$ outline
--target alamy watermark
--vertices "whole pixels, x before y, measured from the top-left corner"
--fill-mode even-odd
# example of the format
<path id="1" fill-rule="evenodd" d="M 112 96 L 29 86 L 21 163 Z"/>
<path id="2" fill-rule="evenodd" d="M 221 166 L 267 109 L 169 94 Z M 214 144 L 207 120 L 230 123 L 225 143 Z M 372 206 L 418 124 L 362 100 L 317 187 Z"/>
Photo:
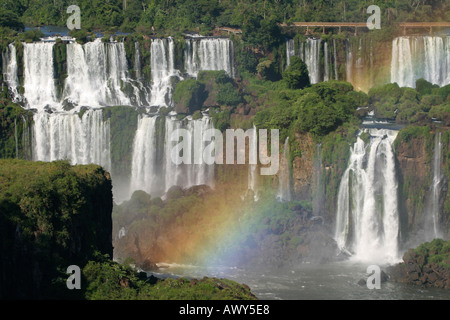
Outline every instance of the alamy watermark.
<path id="1" fill-rule="evenodd" d="M 381 29 L 381 10 L 379 6 L 375 5 L 370 5 L 367 9 L 366 13 L 369 14 L 373 14 L 368 18 L 367 22 L 367 28 L 371 30 L 376 29 Z"/>
<path id="2" fill-rule="evenodd" d="M 80 29 L 81 29 L 81 11 L 78 5 L 72 5 L 68 7 L 66 12 L 69 14 L 73 14 L 67 19 L 67 27 L 69 30 Z"/>
<path id="3" fill-rule="evenodd" d="M 245 131 L 242 129 L 227 129 L 225 134 L 226 136 L 225 157 L 223 153 L 224 139 L 222 132 L 217 129 L 208 129 L 203 133 L 195 128 L 193 133 L 186 129 L 175 129 L 170 136 L 170 142 L 176 142 L 169 153 L 172 161 L 175 165 L 188 164 L 205 164 L 209 165 L 216 164 L 234 164 L 246 164 L 246 146 L 245 142 L 248 137 L 249 161 L 249 165 L 257 165 L 259 161 L 262 166 L 260 169 L 260 175 L 275 175 L 279 169 L 279 129 L 271 129 L 270 138 L 270 156 L 268 146 L 268 129 L 260 129 L 256 135 L 256 129 L 249 129 Z"/>
<path id="4" fill-rule="evenodd" d="M 367 288 L 371 290 L 376 289 L 381 289 L 381 268 L 377 265 L 369 265 L 367 268 L 366 272 L 370 275 L 367 280 L 366 282 Z"/>
<path id="5" fill-rule="evenodd" d="M 69 290 L 77 289 L 81 289 L 81 271 L 79 266 L 76 265 L 72 265 L 67 268 L 66 272 L 67 274 L 71 274 L 67 280 L 66 285 Z"/>

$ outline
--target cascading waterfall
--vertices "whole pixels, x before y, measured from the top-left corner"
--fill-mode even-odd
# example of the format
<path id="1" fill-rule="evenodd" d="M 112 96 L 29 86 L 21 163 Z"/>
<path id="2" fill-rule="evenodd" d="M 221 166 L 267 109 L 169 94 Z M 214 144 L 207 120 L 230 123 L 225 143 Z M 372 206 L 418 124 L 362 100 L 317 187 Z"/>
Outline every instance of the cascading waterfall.
<path id="1" fill-rule="evenodd" d="M 391 83 L 397 82 L 400 87 L 415 87 L 415 83 L 420 77 L 427 81 L 440 86 L 444 86 L 450 83 L 450 37 L 430 36 L 416 36 L 414 37 L 399 37 L 394 39 L 392 43 L 391 72 Z"/>
<path id="2" fill-rule="evenodd" d="M 203 161 L 202 152 L 195 152 L 203 150 L 205 145 L 204 138 L 207 129 L 213 129 L 211 119 L 205 115 L 202 119 L 181 121 L 174 119 L 170 117 L 162 118 L 158 116 L 140 116 L 134 142 L 132 161 L 131 188 L 131 193 L 137 190 L 143 190 L 150 194 L 159 196 L 164 194 L 169 188 L 176 185 L 185 188 L 197 185 L 205 184 L 210 186 L 214 186 L 214 165 L 208 165 Z M 175 146 L 178 142 L 170 141 L 171 137 L 176 129 L 183 129 L 189 132 L 186 143 L 190 148 L 182 151 L 187 153 L 192 164 L 177 164 L 171 156 Z M 161 150 L 161 154 L 158 154 L 157 150 Z"/>
<path id="3" fill-rule="evenodd" d="M 38 109 L 38 111 L 42 111 L 47 106 L 53 106 L 58 105 L 57 93 L 54 79 L 53 50 L 54 42 L 38 42 L 36 43 L 24 43 L 24 96 L 28 108 Z"/>
<path id="4" fill-rule="evenodd" d="M 14 43 L 10 43 L 4 52 L 2 57 L 4 74 L 3 77 L 7 85 L 9 91 L 11 95 L 12 102 L 21 102 L 21 97 L 19 94 L 19 88 L 18 69 L 16 48 Z"/>
<path id="5" fill-rule="evenodd" d="M 311 84 L 317 83 L 321 81 L 320 64 L 320 55 L 321 39 L 307 38 L 305 45 L 305 58 L 304 62 L 306 63 L 308 70 Z"/>
<path id="6" fill-rule="evenodd" d="M 405 37 L 400 37 L 393 40 L 392 48 L 391 65 L 391 82 L 396 83 L 401 87 L 414 87 L 415 85 L 412 65 L 412 59 L 409 38 Z"/>
<path id="7" fill-rule="evenodd" d="M 324 42 L 324 79 L 322 80 L 327 81 L 331 80 L 330 79 L 329 60 L 328 43 L 326 42 Z"/>
<path id="8" fill-rule="evenodd" d="M 427 209 L 429 221 L 431 225 L 425 226 L 425 229 L 427 240 L 430 241 L 435 238 L 441 238 L 442 235 L 439 224 L 440 206 L 439 207 L 440 194 L 442 185 L 441 184 L 443 176 L 441 170 L 441 162 L 442 144 L 441 139 L 442 133 L 438 131 L 435 135 L 435 142 L 433 156 L 432 160 L 433 172 L 433 178 L 431 183 L 430 194 L 430 199 L 429 204 L 426 209 Z"/>
<path id="9" fill-rule="evenodd" d="M 296 39 L 286 39 L 286 62 L 288 67 L 292 56 L 297 56 L 305 62 L 308 68 L 311 83 L 331 80 L 344 80 L 351 83 L 358 90 L 368 91 L 372 86 L 384 84 L 385 74 L 376 70 L 376 56 L 374 56 L 374 46 L 372 40 L 366 43 L 362 38 L 356 39 L 350 38 L 345 40 L 345 61 L 343 66 L 345 70 L 344 79 L 339 79 L 337 49 L 336 39 L 333 39 L 333 43 L 313 38 L 308 38 L 304 41 L 299 42 L 296 50 Z M 392 42 L 392 48 L 390 64 L 390 83 L 396 82 L 402 87 L 415 87 L 415 82 L 420 78 L 437 85 L 444 86 L 450 84 L 450 36 L 405 36 L 395 38 Z"/>
<path id="10" fill-rule="evenodd" d="M 289 137 L 287 137 L 285 141 L 283 155 L 280 162 L 279 182 L 277 199 L 280 201 L 291 201 L 291 190 L 290 175 L 291 177 L 290 170 L 290 164 L 289 157 L 290 159 L 289 150 Z"/>
<path id="11" fill-rule="evenodd" d="M 337 55 L 336 42 L 334 38 L 333 40 L 333 44 L 334 54 L 333 52 L 334 60 L 334 80 L 338 80 L 337 61 Z"/>
<path id="12" fill-rule="evenodd" d="M 171 106 L 171 101 L 172 87 L 171 80 L 173 76 L 179 75 L 176 69 L 175 71 L 174 51 L 174 43 L 172 38 L 165 39 L 152 39 L 150 50 L 151 62 L 151 78 L 152 82 L 151 91 L 151 106 Z"/>
<path id="13" fill-rule="evenodd" d="M 336 218 L 335 240 L 340 248 L 353 254 L 355 259 L 365 261 L 375 261 L 379 263 L 394 262 L 398 261 L 398 245 L 399 223 L 398 196 L 397 192 L 398 184 L 396 176 L 395 159 L 393 144 L 398 132 L 384 129 L 365 129 L 370 135 L 370 142 L 366 145 L 359 135 L 356 142 L 351 149 L 349 164 L 341 180 L 338 195 Z"/>
<path id="14" fill-rule="evenodd" d="M 353 74 L 353 52 L 352 52 L 350 43 L 347 38 L 346 45 L 346 62 L 345 66 L 346 74 L 346 81 L 351 83 L 352 82 Z"/>
<path id="15" fill-rule="evenodd" d="M 298 56 L 307 66 L 311 83 L 314 84 L 323 81 L 327 81 L 333 78 L 330 71 L 333 69 L 335 74 L 333 75 L 336 81 L 337 79 L 337 60 L 336 45 L 334 41 L 333 48 L 332 47 L 334 60 L 332 66 L 330 49 L 328 41 L 323 43 L 321 39 L 311 38 L 307 38 L 305 42 L 300 42 L 299 45 L 298 52 L 296 52 L 294 39 L 286 39 L 286 58 L 287 65 L 288 67 L 292 56 Z M 321 62 L 321 56 L 322 50 L 324 55 L 323 64 Z"/>
<path id="16" fill-rule="evenodd" d="M 101 110 L 86 110 L 82 116 L 76 114 L 39 112 L 34 115 L 34 126 L 33 131 L 34 149 L 33 156 L 35 161 L 45 161 L 68 160 L 73 164 L 96 164 L 101 165 L 107 170 L 111 170 L 110 155 L 110 129 L 108 121 L 103 121 L 103 115 Z"/>
<path id="17" fill-rule="evenodd" d="M 314 166 L 314 182 L 313 186 L 314 186 L 312 206 L 314 216 L 318 216 L 323 213 L 323 207 L 325 203 L 325 196 L 324 187 L 322 179 L 323 174 L 322 165 L 322 145 L 317 143 L 316 148 Z"/>
<path id="18" fill-rule="evenodd" d="M 186 39 L 185 62 L 185 68 L 187 73 L 195 78 L 200 70 L 223 70 L 227 72 L 230 77 L 235 77 L 234 66 L 234 51 L 233 42 L 227 38 L 201 38 L 199 39 L 194 38 L 190 39 Z"/>
<path id="19" fill-rule="evenodd" d="M 136 80 L 140 80 L 142 76 L 141 73 L 141 58 L 139 44 L 138 42 L 135 42 L 135 53 L 134 66 L 135 76 Z"/>
<path id="20" fill-rule="evenodd" d="M 287 39 L 286 42 L 286 63 L 288 67 L 290 65 L 290 61 L 291 57 L 295 55 L 295 48 L 294 39 Z"/>
<path id="21" fill-rule="evenodd" d="M 258 201 L 259 197 L 257 189 L 258 183 L 258 173 L 257 168 L 258 168 L 257 164 L 249 164 L 248 179 L 248 190 L 252 190 L 253 194 L 254 201 Z M 254 159 L 257 159 L 258 141 L 256 137 L 257 137 L 257 130 L 254 124 L 253 126 L 253 133 L 254 137 L 251 145 L 250 144 L 249 152 L 254 154 L 253 155 Z"/>
<path id="22" fill-rule="evenodd" d="M 123 43 L 105 43 L 98 39 L 94 41 L 81 45 L 77 43 L 71 43 L 67 44 L 67 69 L 68 75 L 65 82 L 64 95 L 64 100 L 78 106 L 92 106 L 94 107 L 116 105 L 149 105 L 148 97 L 144 97 L 142 102 L 140 91 L 128 76 L 128 69 L 124 45 Z M 127 87 L 132 88 L 126 94 L 123 89 Z"/>
<path id="23" fill-rule="evenodd" d="M 132 163 L 131 180 L 131 188 L 132 192 L 136 190 L 143 190 L 150 194 L 160 193 L 161 183 L 163 181 L 158 180 L 159 176 L 160 168 L 156 168 L 158 164 L 155 150 L 158 150 L 156 135 L 156 124 L 158 117 L 146 117 L 140 116 L 138 120 L 138 127 L 134 139 Z"/>

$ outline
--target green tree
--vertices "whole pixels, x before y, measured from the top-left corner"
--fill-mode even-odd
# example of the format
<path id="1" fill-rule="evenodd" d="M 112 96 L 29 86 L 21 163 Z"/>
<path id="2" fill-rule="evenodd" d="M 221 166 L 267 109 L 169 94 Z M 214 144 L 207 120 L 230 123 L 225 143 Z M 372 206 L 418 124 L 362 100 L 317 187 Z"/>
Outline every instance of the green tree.
<path id="1" fill-rule="evenodd" d="M 287 85 L 291 89 L 301 89 L 306 87 L 310 85 L 309 73 L 306 64 L 298 57 L 295 56 L 291 58 L 289 67 L 283 72 L 283 79 Z"/>
<path id="2" fill-rule="evenodd" d="M 4 10 L 0 11 L 0 26 L 3 27 L 7 27 L 19 31 L 24 29 L 24 25 L 20 20 L 19 16 L 14 12 L 10 10 Z"/>

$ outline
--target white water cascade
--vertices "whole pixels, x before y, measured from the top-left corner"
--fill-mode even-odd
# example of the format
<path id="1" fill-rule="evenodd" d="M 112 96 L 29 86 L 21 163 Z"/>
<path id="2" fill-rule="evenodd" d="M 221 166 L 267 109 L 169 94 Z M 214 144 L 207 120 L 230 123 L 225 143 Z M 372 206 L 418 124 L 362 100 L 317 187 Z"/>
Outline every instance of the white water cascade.
<path id="1" fill-rule="evenodd" d="M 329 81 L 330 79 L 330 64 L 329 60 L 328 43 L 326 42 L 324 42 L 324 76 L 323 81 Z"/>
<path id="2" fill-rule="evenodd" d="M 286 63 L 288 67 L 290 64 L 290 60 L 292 56 L 295 56 L 295 48 L 294 39 L 287 39 L 286 42 Z"/>
<path id="3" fill-rule="evenodd" d="M 433 177 L 430 190 L 430 200 L 429 205 L 427 208 L 428 214 L 431 221 L 431 226 L 425 227 L 427 240 L 430 241 L 435 238 L 441 238 L 442 235 L 439 224 L 439 218 L 440 214 L 439 209 L 440 208 L 439 203 L 441 189 L 442 185 L 441 185 L 443 176 L 441 170 L 442 143 L 441 139 L 442 133 L 438 132 L 435 136 L 435 142 L 433 156 L 432 160 L 433 172 Z"/>
<path id="4" fill-rule="evenodd" d="M 186 39 L 185 62 L 185 68 L 187 73 L 195 78 L 200 70 L 225 70 L 230 77 L 235 77 L 234 64 L 234 51 L 233 42 L 227 38 L 193 38 L 189 39 Z"/>
<path id="5" fill-rule="evenodd" d="M 396 176 L 395 159 L 393 144 L 398 132 L 384 129 L 365 129 L 370 135 L 370 141 L 366 144 L 359 135 L 356 142 L 351 149 L 349 164 L 341 180 L 338 194 L 336 219 L 335 239 L 340 249 L 351 253 L 356 260 L 383 263 L 393 263 L 399 259 L 398 245 L 399 225 L 398 193 L 397 195 L 398 184 Z"/>
<path id="6" fill-rule="evenodd" d="M 307 66 L 311 83 L 314 84 L 323 81 L 328 81 L 332 79 L 337 80 L 337 59 L 336 44 L 333 39 L 333 47 L 330 47 L 329 43 L 316 38 L 307 38 L 305 42 L 300 42 L 298 46 L 298 50 L 295 49 L 295 39 L 286 39 L 286 60 L 288 67 L 292 56 L 298 56 Z M 323 53 L 323 62 L 321 62 L 321 56 Z"/>
<path id="7" fill-rule="evenodd" d="M 34 144 L 33 160 L 40 161 L 68 160 L 73 164 L 96 164 L 101 165 L 107 170 L 111 170 L 110 155 L 110 129 L 108 121 L 103 121 L 102 110 L 86 110 L 82 116 L 76 114 L 39 112 L 34 115 L 34 121 L 33 136 Z"/>
<path id="8" fill-rule="evenodd" d="M 34 43 L 24 43 L 24 97 L 26 100 L 27 107 L 37 109 L 41 111 L 47 106 L 54 106 L 58 104 L 58 100 L 54 77 L 53 54 L 54 42 L 38 42 Z"/>
<path id="9" fill-rule="evenodd" d="M 10 43 L 3 54 L 2 60 L 3 64 L 2 70 L 4 70 L 3 77 L 8 87 L 13 102 L 20 102 L 21 98 L 19 94 L 19 85 L 18 72 L 17 57 L 16 48 L 14 43 Z"/>
<path id="10" fill-rule="evenodd" d="M 202 119 L 179 121 L 170 117 L 162 118 L 158 116 L 140 116 L 138 124 L 138 128 L 135 137 L 133 150 L 130 195 L 137 190 L 143 190 L 152 195 L 162 196 L 170 187 L 175 186 L 186 188 L 196 185 L 206 184 L 212 187 L 214 184 L 214 165 L 208 165 L 203 161 L 202 152 L 197 152 L 194 150 L 204 150 L 205 145 L 204 138 L 207 129 L 213 129 L 211 119 L 205 115 Z M 169 140 L 176 129 L 184 129 L 189 133 L 187 144 L 191 148 L 182 151 L 188 153 L 190 159 L 192 164 L 176 164 L 171 155 L 177 143 Z"/>
<path id="11" fill-rule="evenodd" d="M 336 41 L 337 40 L 333 39 L 333 47 L 334 53 L 333 51 L 334 63 L 334 80 L 338 81 L 338 67 L 337 56 Z"/>
<path id="12" fill-rule="evenodd" d="M 152 82 L 151 89 L 151 106 L 171 106 L 172 85 L 171 82 L 172 77 L 177 76 L 179 71 L 175 70 L 174 51 L 174 43 L 172 38 L 168 38 L 164 39 L 152 39 L 150 50 L 151 62 L 151 78 Z"/>
<path id="13" fill-rule="evenodd" d="M 64 99 L 73 104 L 80 106 L 92 106 L 96 107 L 114 105 L 131 105 L 131 98 L 125 94 L 121 89 L 127 84 L 132 85 L 129 81 L 125 50 L 123 43 L 103 43 L 100 38 L 82 45 L 74 42 L 67 44 L 67 71 L 68 75 L 65 82 L 64 95 Z"/>
<path id="14" fill-rule="evenodd" d="M 259 200 L 259 196 L 257 188 L 258 186 L 258 165 L 256 164 L 250 164 L 249 162 L 248 175 L 248 190 L 251 190 L 253 193 L 253 197 L 254 201 L 258 201 Z M 255 125 L 253 125 L 253 138 L 252 143 L 249 148 L 249 153 L 253 154 L 254 160 L 258 158 L 257 154 L 258 150 L 257 130 Z"/>
<path id="15" fill-rule="evenodd" d="M 280 162 L 280 168 L 278 180 L 279 180 L 277 200 L 281 201 L 291 201 L 291 190 L 290 175 L 291 177 L 290 170 L 290 164 L 289 157 L 290 159 L 289 150 L 289 137 L 287 137 L 285 141 L 284 146 L 283 156 Z"/>
<path id="16" fill-rule="evenodd" d="M 304 62 L 307 64 L 310 80 L 310 82 L 313 84 L 317 83 L 321 81 L 321 72 L 320 57 L 321 39 L 308 38 L 305 44 L 305 58 Z"/>
<path id="17" fill-rule="evenodd" d="M 416 80 L 422 78 L 432 83 L 440 86 L 444 86 L 450 83 L 450 37 L 430 36 L 416 36 L 414 37 L 399 37 L 394 39 L 392 43 L 391 70 L 391 83 L 397 82 L 400 87 L 415 87 Z"/>

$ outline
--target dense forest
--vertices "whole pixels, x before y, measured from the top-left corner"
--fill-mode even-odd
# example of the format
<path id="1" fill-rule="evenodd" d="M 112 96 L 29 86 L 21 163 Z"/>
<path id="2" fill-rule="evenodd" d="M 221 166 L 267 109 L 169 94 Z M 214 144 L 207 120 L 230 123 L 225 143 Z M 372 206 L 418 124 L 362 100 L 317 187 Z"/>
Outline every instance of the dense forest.
<path id="1" fill-rule="evenodd" d="M 450 21 L 449 3 L 445 0 L 398 0 L 382 1 L 330 0 L 253 0 L 249 1 L 233 0 L 112 0 L 105 1 L 99 0 L 90 1 L 82 0 L 0 0 L 0 25 L 9 27 L 20 28 L 24 25 L 36 26 L 43 25 L 56 25 L 65 26 L 69 14 L 65 13 L 69 6 L 73 4 L 77 5 L 81 8 L 82 25 L 84 29 L 100 28 L 104 29 L 110 28 L 127 32 L 138 30 L 145 32 L 166 30 L 189 31 L 196 29 L 203 32 L 208 32 L 219 26 L 243 28 L 249 31 L 255 29 L 264 29 L 269 30 L 277 23 L 288 23 L 296 21 L 337 21 L 360 22 L 366 21 L 368 16 L 366 10 L 369 5 L 378 5 L 381 9 L 383 25 L 391 24 L 397 21 Z"/>

